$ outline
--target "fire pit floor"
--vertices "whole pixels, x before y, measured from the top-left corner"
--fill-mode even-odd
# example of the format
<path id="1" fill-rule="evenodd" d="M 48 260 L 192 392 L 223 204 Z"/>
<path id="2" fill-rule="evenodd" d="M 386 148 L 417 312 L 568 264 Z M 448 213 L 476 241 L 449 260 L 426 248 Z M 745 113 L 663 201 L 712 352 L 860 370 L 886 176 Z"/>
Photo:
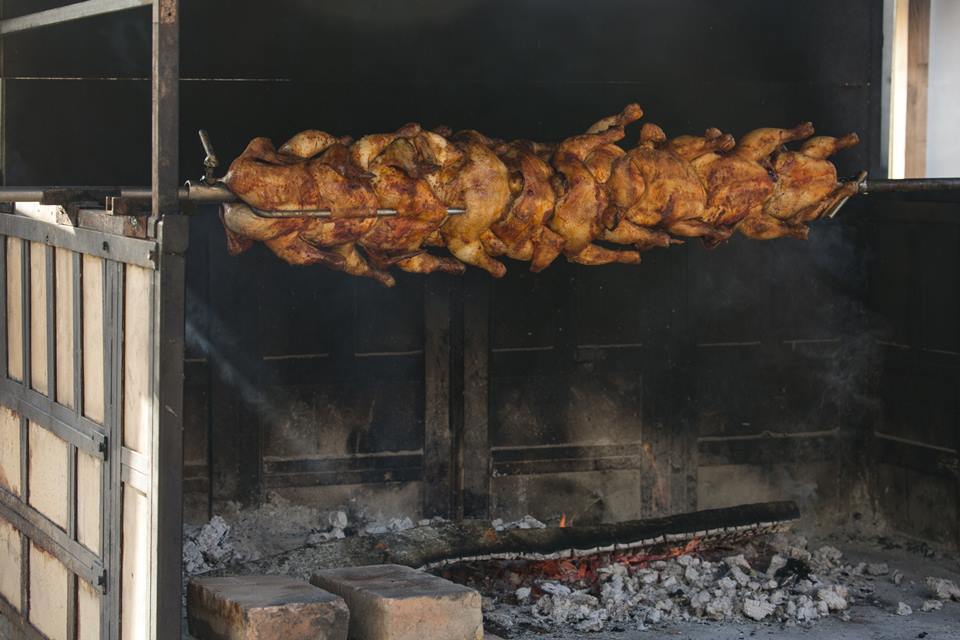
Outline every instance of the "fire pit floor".
<path id="1" fill-rule="evenodd" d="M 598 632 L 583 632 L 572 628 L 535 631 L 515 628 L 508 630 L 497 629 L 496 634 L 505 640 L 566 640 L 576 638 L 591 640 L 645 640 L 651 638 L 680 638 L 692 640 L 739 640 L 768 637 L 795 639 L 901 640 L 914 638 L 936 640 L 960 637 L 960 602 L 944 601 L 941 610 L 922 612 L 923 601 L 933 598 L 925 584 L 928 577 L 944 577 L 960 584 L 960 564 L 958 558 L 939 555 L 930 558 L 908 541 L 893 539 L 866 542 L 811 539 L 810 548 L 815 549 L 824 544 L 834 545 L 843 553 L 843 562 L 856 565 L 860 563 L 875 564 L 885 563 L 889 568 L 890 574 L 863 577 L 859 582 L 872 589 L 872 594 L 860 596 L 854 595 L 852 605 L 845 611 L 850 620 L 845 620 L 835 614 L 824 617 L 807 626 L 774 622 L 718 622 L 714 621 L 662 622 L 642 630 L 633 625 L 614 626 Z M 913 611 L 908 615 L 897 615 L 899 603 L 907 604 Z M 899 586 L 891 578 L 896 570 L 902 574 Z"/>
<path id="2" fill-rule="evenodd" d="M 815 577 L 805 592 L 811 597 L 804 602 L 788 576 L 775 576 L 777 585 L 769 585 L 770 549 L 763 548 L 776 534 L 739 538 L 695 537 L 665 545 L 650 547 L 615 552 L 631 569 L 618 569 L 629 596 L 674 576 L 680 584 L 660 593 L 648 593 L 616 612 L 604 602 L 603 583 L 609 580 L 610 555 L 601 553 L 574 558 L 552 556 L 529 560 L 492 554 L 464 563 L 432 565 L 428 570 L 478 589 L 485 597 L 485 628 L 505 640 L 549 640 L 560 639 L 627 640 L 656 637 L 701 639 L 762 637 L 807 638 L 960 638 L 960 602 L 944 601 L 938 610 L 924 611 L 924 602 L 933 598 L 926 583 L 930 576 L 950 579 L 960 586 L 960 566 L 956 556 L 934 555 L 927 548 L 900 538 L 852 537 L 836 532 L 823 536 L 812 533 L 805 547 L 813 554 Z M 399 561 L 380 558 L 387 550 L 403 559 L 410 555 L 408 566 L 422 566 L 422 555 L 485 538 L 492 525 L 427 522 L 370 527 L 339 512 L 305 515 L 302 526 L 283 516 L 282 504 L 261 516 L 255 511 L 226 523 L 217 519 L 187 532 L 196 549 L 183 549 L 187 574 L 223 575 L 278 574 L 307 578 L 320 569 Z M 559 595 L 560 610 L 581 603 L 579 596 L 565 601 L 563 588 L 553 595 L 541 583 L 565 584 L 572 594 L 583 593 L 584 611 L 551 616 L 553 602 L 539 602 L 545 596 Z M 298 530 L 290 536 L 289 549 L 246 543 L 251 531 L 273 540 L 287 539 L 272 534 L 278 522 Z M 712 611 L 692 606 L 691 597 L 708 598 L 729 595 L 729 606 L 711 602 Z M 724 560 L 742 553 L 748 561 L 749 582 Z M 782 588 L 787 598 L 811 613 L 804 620 L 773 593 Z M 647 613 L 668 595 L 676 608 L 661 615 Z M 545 529 L 542 537 L 519 531 L 515 542 L 550 538 L 555 534 Z M 769 610 L 759 623 L 745 616 L 746 599 L 752 599 L 750 614 Z M 834 589 L 847 601 L 824 611 L 827 599 L 837 605 L 835 596 L 818 591 Z M 608 609 L 601 624 L 586 630 L 597 608 Z M 658 574 L 653 582 L 639 585 L 640 571 Z M 888 569 L 873 576 L 866 566 L 886 564 Z M 530 588 L 529 596 L 518 602 L 516 589 Z M 317 521 L 331 524 L 318 534 Z M 692 578 L 686 574 L 686 563 L 693 564 Z M 196 557 L 202 558 L 204 566 L 189 562 Z M 734 588 L 730 579 L 745 581 Z M 498 529 L 497 538 L 508 534 Z"/>

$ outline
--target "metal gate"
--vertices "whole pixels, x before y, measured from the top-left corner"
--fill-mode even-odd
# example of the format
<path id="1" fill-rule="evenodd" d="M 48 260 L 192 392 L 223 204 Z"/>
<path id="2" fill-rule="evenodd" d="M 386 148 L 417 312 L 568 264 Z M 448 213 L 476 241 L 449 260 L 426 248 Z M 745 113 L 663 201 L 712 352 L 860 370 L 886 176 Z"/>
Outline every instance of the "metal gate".
<path id="1" fill-rule="evenodd" d="M 0 168 L 5 172 L 4 95 L 2 35 L 114 11 L 153 5 L 152 158 L 149 216 L 120 216 L 98 209 L 20 203 L 0 211 L 0 636 L 63 639 L 87 638 L 127 639 L 180 637 L 181 601 L 182 420 L 184 274 L 187 222 L 179 213 L 177 186 L 179 23 L 177 0 L 90 0 L 0 21 Z M 89 200 L 74 188 L 62 203 Z M 45 188 L 38 200 L 46 201 L 58 190 Z"/>
<path id="2" fill-rule="evenodd" d="M 182 351 L 180 336 L 164 329 L 182 325 L 182 285 L 182 257 L 185 235 L 181 217 L 159 223 L 156 239 L 133 238 L 50 222 L 57 208 L 19 205 L 14 213 L 0 214 L 0 307 L 4 312 L 0 317 L 0 424 L 0 611 L 28 636 L 57 638 L 154 638 L 157 628 L 158 571 L 164 556 L 180 560 L 180 535 L 163 537 L 161 497 L 170 490 L 161 486 L 163 463 L 170 451 L 162 429 L 179 428 L 160 418 L 178 404 L 179 392 L 165 398 L 160 382 L 174 364 L 166 351 Z M 173 510 L 179 513 L 179 491 L 174 492 Z M 180 304 L 160 298 L 179 294 Z M 180 474 L 168 464 L 170 477 Z"/>

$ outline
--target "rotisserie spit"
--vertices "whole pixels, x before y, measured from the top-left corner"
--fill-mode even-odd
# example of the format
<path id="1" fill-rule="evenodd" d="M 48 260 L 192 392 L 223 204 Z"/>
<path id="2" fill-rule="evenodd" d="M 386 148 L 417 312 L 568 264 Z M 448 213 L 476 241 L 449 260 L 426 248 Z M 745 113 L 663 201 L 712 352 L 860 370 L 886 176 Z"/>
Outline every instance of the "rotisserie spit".
<path id="1" fill-rule="evenodd" d="M 458 274 L 471 264 L 499 278 L 507 271 L 499 256 L 530 262 L 531 271 L 541 271 L 561 255 L 580 264 L 638 263 L 644 250 L 698 237 L 712 247 L 738 232 L 753 239 L 807 238 L 807 225 L 858 191 L 858 181 L 840 182 L 829 156 L 858 142 L 856 134 L 814 137 L 810 122 L 787 129 L 761 127 L 738 140 L 713 128 L 699 136 L 683 135 L 670 139 L 656 124 L 643 124 L 637 145 L 627 151 L 617 144 L 625 138 L 625 128 L 642 117 L 641 107 L 631 103 L 618 115 L 603 118 L 585 132 L 556 144 L 491 139 L 472 129 L 453 134 L 443 126 L 430 131 L 411 123 L 392 133 L 367 135 L 355 141 L 314 130 L 301 132 L 277 148 L 266 138 L 255 138 L 232 164 L 223 181 L 241 202 L 224 204 L 222 216 L 231 253 L 238 254 L 259 240 L 291 265 L 320 264 L 392 286 L 391 267 L 418 273 L 442 272 Z M 297 211 L 330 210 L 329 217 L 297 217 Z M 397 212 L 392 216 L 376 216 L 383 208 Z M 292 214 L 284 217 L 262 215 L 268 211 Z M 452 257 L 430 251 L 444 246 Z M 803 140 L 796 150 L 784 145 Z"/>

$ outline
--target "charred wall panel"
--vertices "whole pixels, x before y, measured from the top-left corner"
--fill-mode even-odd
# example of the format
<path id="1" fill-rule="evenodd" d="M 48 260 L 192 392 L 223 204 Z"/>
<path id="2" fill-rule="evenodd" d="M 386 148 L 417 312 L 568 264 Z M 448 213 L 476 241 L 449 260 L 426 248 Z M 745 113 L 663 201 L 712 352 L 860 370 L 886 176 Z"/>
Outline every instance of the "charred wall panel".
<path id="1" fill-rule="evenodd" d="M 960 227 L 956 224 L 960 203 L 942 197 L 926 203 L 910 198 L 892 198 L 872 208 L 877 220 L 871 231 L 871 277 L 870 297 L 881 354 L 878 370 L 880 403 L 873 442 L 876 458 L 875 492 L 882 512 L 898 528 L 917 537 L 955 545 L 960 543 L 960 484 L 957 473 L 960 444 L 960 407 L 957 400 L 960 389 L 960 310 L 958 306 Z"/>
<path id="2" fill-rule="evenodd" d="M 450 305 L 450 352 L 428 362 L 449 362 L 451 448 L 486 440 L 489 447 L 451 452 L 452 464 L 491 469 L 489 505 L 500 515 L 551 515 L 568 506 L 583 520 L 615 519 L 769 495 L 803 497 L 808 505 L 837 490 L 809 460 L 833 464 L 864 425 L 858 372 L 870 364 L 873 342 L 863 340 L 861 236 L 852 223 L 864 206 L 851 203 L 840 219 L 815 224 L 810 243 L 737 241 L 711 252 L 695 243 L 647 254 L 639 267 L 580 268 L 563 263 L 535 276 L 514 263 L 502 281 L 401 278 L 392 292 L 319 268 L 288 268 L 260 246 L 239 257 L 227 257 L 219 225 L 208 212 L 194 220 L 188 266 L 187 481 L 201 512 L 207 497 L 257 502 L 270 490 L 303 500 L 338 499 L 367 486 L 366 498 L 417 509 L 425 452 L 442 453 L 425 423 L 446 412 L 425 406 L 425 301 Z M 198 175 L 202 158 L 194 131 L 207 127 L 223 161 L 236 156 L 254 135 L 281 140 L 299 130 L 316 127 L 356 135 L 395 128 L 410 120 L 478 129 L 495 136 L 555 140 L 582 130 L 599 117 L 636 100 L 670 134 L 720 127 L 737 135 L 757 126 L 790 125 L 809 118 L 825 133 L 860 132 L 863 143 L 838 157 L 842 175 L 878 165 L 880 6 L 867 0 L 801 3 L 609 0 L 584 6 L 582 2 L 435 0 L 394 7 L 378 2 L 273 2 L 267 15 L 261 2 L 246 1 L 183 3 L 182 178 Z M 11 183 L 147 183 L 149 27 L 135 11 L 113 20 L 101 18 L 10 38 L 8 48 L 8 109 L 18 123 L 8 145 L 17 152 L 9 176 Z M 486 438 L 467 437 L 462 428 L 476 429 L 477 406 L 488 407 Z M 464 327 L 488 326 L 489 345 L 471 343 Z M 48 150 L 66 140 L 78 153 L 50 155 Z M 51 76 L 101 79 L 56 81 L 28 79 Z M 35 3 L 7 2 L 25 12 Z M 71 54 L 96 42 L 90 55 Z M 469 381 L 488 380 L 484 393 Z M 489 356 L 478 365 L 470 350 Z"/>

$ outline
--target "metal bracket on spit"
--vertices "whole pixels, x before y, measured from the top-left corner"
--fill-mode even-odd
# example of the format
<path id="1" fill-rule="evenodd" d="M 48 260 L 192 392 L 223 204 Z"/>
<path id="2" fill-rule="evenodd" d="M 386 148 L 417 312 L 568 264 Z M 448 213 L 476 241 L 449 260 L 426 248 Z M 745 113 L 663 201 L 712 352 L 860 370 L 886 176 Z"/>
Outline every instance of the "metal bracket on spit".
<path id="1" fill-rule="evenodd" d="M 822 217 L 833 218 L 846 203 L 850 198 L 852 196 L 846 196 L 835 203 L 826 211 Z M 862 170 L 853 181 L 858 186 L 858 192 L 862 192 L 865 182 L 866 184 L 867 172 Z"/>
<path id="2" fill-rule="evenodd" d="M 200 129 L 198 133 L 206 155 L 203 162 L 204 172 L 203 182 L 211 186 L 215 185 L 218 181 L 214 176 L 215 171 L 219 165 L 218 160 L 208 134 L 206 130 Z"/>

